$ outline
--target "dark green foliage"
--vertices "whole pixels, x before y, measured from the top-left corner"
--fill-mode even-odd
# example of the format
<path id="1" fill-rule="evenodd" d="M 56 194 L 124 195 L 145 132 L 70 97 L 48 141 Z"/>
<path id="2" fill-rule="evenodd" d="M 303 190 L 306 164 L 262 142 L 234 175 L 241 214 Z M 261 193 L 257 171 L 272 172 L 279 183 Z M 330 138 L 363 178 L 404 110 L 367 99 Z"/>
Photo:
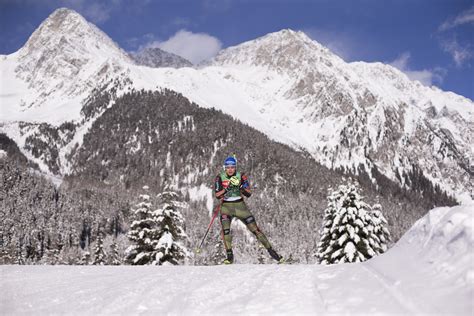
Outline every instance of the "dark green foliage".
<path id="1" fill-rule="evenodd" d="M 105 264 L 107 259 L 107 255 L 104 249 L 104 233 L 100 226 L 98 228 L 97 235 L 96 244 L 95 242 L 94 259 L 93 264 L 96 265 L 103 265 Z"/>
<path id="2" fill-rule="evenodd" d="M 0 133 L 0 150 L 2 150 L 6 152 L 9 159 L 14 161 L 18 164 L 22 165 L 23 166 L 29 166 L 38 169 L 37 165 L 35 164 L 30 163 L 26 157 L 23 154 L 18 147 L 16 143 L 5 134 L 4 133 Z"/>
<path id="3" fill-rule="evenodd" d="M 64 146 L 69 142 L 70 142 L 75 132 L 76 127 L 74 123 L 70 122 L 65 122 L 59 127 L 55 127 L 46 123 L 38 124 L 40 125 L 31 124 L 28 128 L 36 128 L 35 132 L 28 136 L 25 141 L 24 149 L 30 151 L 33 157 L 41 159 L 48 167 L 51 172 L 59 175 L 61 162 L 60 160 L 59 153 L 60 148 Z"/>
<path id="4" fill-rule="evenodd" d="M 109 266 L 110 265 L 121 265 L 122 263 L 122 261 L 121 261 L 118 249 L 118 246 L 115 239 L 114 240 L 110 246 L 110 252 L 108 256 L 107 257 Z"/>
<path id="5" fill-rule="evenodd" d="M 123 218 L 128 216 L 128 206 L 126 197 L 122 198 L 110 192 L 106 195 L 97 188 L 85 190 L 57 188 L 48 180 L 38 175 L 7 157 L 0 160 L 0 263 L 12 263 L 21 262 L 29 264 L 39 263 L 54 264 L 70 264 L 78 262 L 80 258 L 79 248 L 89 250 L 90 243 L 95 241 L 97 235 L 96 228 L 98 223 L 104 226 L 104 233 L 110 235 L 116 232 L 121 233 L 125 230 Z"/>

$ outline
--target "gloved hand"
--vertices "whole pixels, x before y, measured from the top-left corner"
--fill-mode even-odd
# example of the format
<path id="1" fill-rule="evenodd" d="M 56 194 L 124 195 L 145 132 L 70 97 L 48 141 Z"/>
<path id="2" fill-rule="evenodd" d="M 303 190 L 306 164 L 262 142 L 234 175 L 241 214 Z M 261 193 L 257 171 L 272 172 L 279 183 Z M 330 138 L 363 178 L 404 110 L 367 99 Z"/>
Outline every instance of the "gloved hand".
<path id="1" fill-rule="evenodd" d="M 248 189 L 249 187 L 249 183 L 247 182 L 243 182 L 240 187 L 242 189 Z"/>
<path id="2" fill-rule="evenodd" d="M 230 182 L 231 186 L 238 187 L 240 184 L 240 180 L 237 178 L 239 177 L 233 176 L 230 178 Z"/>

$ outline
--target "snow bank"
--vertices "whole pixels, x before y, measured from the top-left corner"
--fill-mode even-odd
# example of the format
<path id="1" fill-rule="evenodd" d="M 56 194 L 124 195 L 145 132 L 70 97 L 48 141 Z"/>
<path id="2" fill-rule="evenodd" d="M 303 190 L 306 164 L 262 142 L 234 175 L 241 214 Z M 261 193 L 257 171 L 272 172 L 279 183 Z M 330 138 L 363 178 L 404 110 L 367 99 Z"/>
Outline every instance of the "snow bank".
<path id="1" fill-rule="evenodd" d="M 425 216 L 416 222 L 413 226 L 390 251 L 392 256 L 409 259 L 416 258 L 419 264 L 427 264 L 434 268 L 440 273 L 454 277 L 456 282 L 474 284 L 474 204 L 451 207 L 453 208 L 446 207 L 436 208 L 432 210 Z"/>
<path id="2" fill-rule="evenodd" d="M 473 303 L 474 295 L 474 204 L 451 207 L 435 208 L 415 223 L 413 227 L 388 252 L 365 263 L 365 267 L 377 274 L 385 281 L 387 286 L 395 288 L 402 293 L 416 302 L 417 309 L 414 311 L 427 310 L 439 314 L 464 314 L 473 315 L 474 311 Z"/>
<path id="3" fill-rule="evenodd" d="M 419 252 L 421 256 L 429 260 L 441 262 L 451 262 L 454 264 L 459 265 L 467 259 L 473 259 L 474 241 L 474 221 L 473 223 L 474 204 L 450 208 L 446 207 L 434 209 L 416 223 L 403 238 L 400 244 L 407 243 L 421 245 Z"/>

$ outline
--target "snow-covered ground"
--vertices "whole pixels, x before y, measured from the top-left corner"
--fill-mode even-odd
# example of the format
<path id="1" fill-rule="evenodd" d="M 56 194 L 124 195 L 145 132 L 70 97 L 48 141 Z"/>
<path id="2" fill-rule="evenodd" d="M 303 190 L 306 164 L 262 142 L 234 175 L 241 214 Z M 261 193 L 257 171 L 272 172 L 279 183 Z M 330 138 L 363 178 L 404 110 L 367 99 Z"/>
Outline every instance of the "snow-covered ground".
<path id="1" fill-rule="evenodd" d="M 32 314 L 139 314 L 162 315 L 220 315 L 225 314 L 262 315 L 336 314 L 419 315 L 474 315 L 474 239 L 473 235 L 474 217 L 474 205 L 449 208 L 436 208 L 416 223 L 412 229 L 391 249 L 383 255 L 363 263 L 326 266 L 318 265 L 243 265 L 237 264 L 229 266 L 108 266 L 1 266 L 1 292 L 0 309 L 3 315 Z"/>

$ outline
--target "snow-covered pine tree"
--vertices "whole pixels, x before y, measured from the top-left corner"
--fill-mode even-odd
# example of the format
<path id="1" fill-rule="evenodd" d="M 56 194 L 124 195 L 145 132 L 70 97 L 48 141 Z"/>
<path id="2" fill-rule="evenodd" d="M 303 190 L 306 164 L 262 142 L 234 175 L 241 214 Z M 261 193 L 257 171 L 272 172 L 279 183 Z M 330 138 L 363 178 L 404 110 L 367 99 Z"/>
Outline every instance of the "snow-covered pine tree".
<path id="1" fill-rule="evenodd" d="M 127 248 L 125 261 L 133 265 L 139 265 L 156 264 L 155 260 L 159 243 L 162 236 L 162 230 L 157 223 L 156 217 L 155 213 L 158 211 L 152 211 L 152 204 L 150 201 L 150 196 L 147 194 L 141 194 L 140 196 L 141 202 L 137 204 L 134 210 L 134 220 L 130 226 L 130 230 L 127 235 L 130 241 L 135 243 Z M 147 185 L 142 188 L 147 192 L 149 188 Z"/>
<path id="2" fill-rule="evenodd" d="M 80 260 L 79 259 L 79 264 L 82 265 L 88 265 L 90 264 L 90 260 L 91 256 L 89 251 L 85 251 L 82 256 Z"/>
<path id="3" fill-rule="evenodd" d="M 345 187 L 340 186 L 340 190 L 336 190 L 332 191 L 332 187 L 328 188 L 327 207 L 324 212 L 324 216 L 320 233 L 320 239 L 317 250 L 316 257 L 319 263 L 325 262 L 328 255 L 322 255 L 325 253 L 326 249 L 330 248 L 332 240 L 332 235 L 331 230 L 333 225 L 335 214 L 340 204 L 339 199 L 343 196 Z"/>
<path id="4" fill-rule="evenodd" d="M 25 264 L 25 254 L 23 242 L 23 238 L 18 238 L 17 251 L 16 260 L 16 264 L 21 265 Z"/>
<path id="5" fill-rule="evenodd" d="M 111 243 L 110 248 L 110 254 L 108 257 L 108 264 L 113 265 L 121 265 L 121 262 L 118 250 L 118 246 L 116 241 L 115 240 Z"/>
<path id="6" fill-rule="evenodd" d="M 12 259 L 9 253 L 6 249 L 0 249 L 0 265 L 11 264 Z"/>
<path id="7" fill-rule="evenodd" d="M 386 219 L 383 215 L 381 210 L 382 206 L 378 203 L 373 205 L 370 214 L 369 220 L 370 226 L 368 227 L 369 231 L 372 230 L 372 237 L 369 241 L 371 246 L 378 255 L 385 252 L 391 239 L 390 233 L 388 229 L 388 223 Z"/>
<path id="8" fill-rule="evenodd" d="M 386 226 L 387 223 L 380 210 L 380 206 L 376 206 L 374 211 L 364 202 L 358 192 L 358 187 L 352 183 L 348 185 L 341 185 L 335 190 L 330 193 L 328 197 L 328 207 L 326 208 L 321 232 L 321 237 L 318 247 L 317 256 L 319 263 L 328 264 L 348 262 L 361 262 L 367 260 L 376 255 L 384 252 L 390 239 L 390 235 Z"/>
<path id="9" fill-rule="evenodd" d="M 185 245 L 187 238 L 185 231 L 184 219 L 179 210 L 177 210 L 185 205 L 185 203 L 179 201 L 179 197 L 177 193 L 170 191 L 165 191 L 158 195 L 158 198 L 163 205 L 160 209 L 156 210 L 154 214 L 159 227 L 159 240 L 156 249 L 157 251 L 155 264 L 163 265 L 164 264 L 171 264 L 176 265 L 184 261 L 190 254 Z"/>
<path id="10" fill-rule="evenodd" d="M 93 265 L 104 265 L 106 262 L 106 253 L 103 246 L 104 246 L 103 237 L 104 234 L 102 229 L 100 225 L 98 225 L 97 238 L 95 247 L 94 252 L 94 258 Z"/>
<path id="11" fill-rule="evenodd" d="M 59 250 L 55 248 L 50 248 L 52 249 L 45 249 L 45 252 L 43 257 L 41 261 L 39 261 L 47 265 L 55 265 L 60 263 L 60 257 L 59 259 L 60 252 Z"/>

